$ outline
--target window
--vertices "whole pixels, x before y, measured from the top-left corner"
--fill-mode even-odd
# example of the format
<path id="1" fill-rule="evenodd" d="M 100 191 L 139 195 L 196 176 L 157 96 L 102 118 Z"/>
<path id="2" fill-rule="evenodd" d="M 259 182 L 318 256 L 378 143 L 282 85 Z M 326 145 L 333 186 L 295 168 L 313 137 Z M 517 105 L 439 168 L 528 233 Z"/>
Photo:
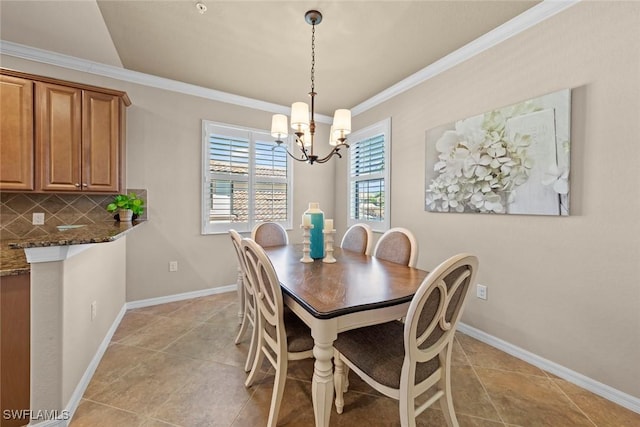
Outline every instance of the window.
<path id="1" fill-rule="evenodd" d="M 292 185 L 290 161 L 285 151 L 281 149 L 273 150 L 274 144 L 269 132 L 211 122 L 203 120 L 203 173 L 202 234 L 225 233 L 231 228 L 241 231 L 250 231 L 257 222 L 269 221 L 278 222 L 286 228 L 291 228 Z"/>
<path id="2" fill-rule="evenodd" d="M 383 232 L 389 228 L 390 174 L 390 159 L 391 119 L 385 120 L 353 133 L 349 137 L 348 184 L 349 182 L 348 199 L 348 226 L 361 222 L 369 224 L 374 231 Z"/>

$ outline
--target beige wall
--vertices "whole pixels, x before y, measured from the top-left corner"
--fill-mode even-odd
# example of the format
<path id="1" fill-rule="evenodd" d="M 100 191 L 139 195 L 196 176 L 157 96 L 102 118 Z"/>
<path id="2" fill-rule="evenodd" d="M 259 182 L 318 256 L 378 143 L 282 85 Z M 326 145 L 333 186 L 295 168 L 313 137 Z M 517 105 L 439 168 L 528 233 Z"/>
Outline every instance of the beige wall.
<path id="1" fill-rule="evenodd" d="M 363 127 L 387 117 L 392 117 L 392 226 L 405 226 L 416 233 L 420 246 L 419 267 L 430 269 L 456 252 L 471 251 L 480 257 L 479 283 L 489 286 L 487 302 L 471 297 L 462 322 L 638 398 L 640 393 L 640 281 L 637 270 L 640 264 L 640 140 L 640 2 L 587 2 L 575 6 L 521 34 L 355 118 L 354 128 Z M 571 217 L 428 213 L 424 211 L 425 131 L 434 127 L 563 88 L 572 88 Z M 344 168 L 338 168 L 336 208 L 344 227 L 346 189 Z"/>
<path id="2" fill-rule="evenodd" d="M 143 225 L 126 236 L 112 242 L 97 244 L 63 262 L 62 329 L 62 370 L 63 374 L 62 391 L 62 402 L 68 402 L 101 344 L 125 303 L 126 283 L 126 256 L 127 240 L 134 237 Z M 91 303 L 96 301 L 96 317 L 91 321 Z M 39 283 L 33 282 L 37 287 Z"/>
<path id="3" fill-rule="evenodd" d="M 96 244 L 64 261 L 31 263 L 31 409 L 35 411 L 42 410 L 60 410 L 65 409 L 98 349 L 125 303 L 126 279 L 125 265 L 127 236 L 113 242 Z M 96 317 L 91 320 L 91 304 L 94 300 L 97 304 Z M 137 230 L 131 232 L 130 236 L 134 236 Z"/>
<path id="4" fill-rule="evenodd" d="M 42 410 L 62 410 L 68 402 L 63 400 L 61 395 L 62 387 L 62 321 L 63 317 L 62 302 L 63 265 L 59 262 L 34 263 L 31 267 L 31 308 L 30 341 L 31 345 L 30 378 L 30 409 L 35 411 Z M 36 283 L 40 285 L 37 289 L 32 285 Z"/>

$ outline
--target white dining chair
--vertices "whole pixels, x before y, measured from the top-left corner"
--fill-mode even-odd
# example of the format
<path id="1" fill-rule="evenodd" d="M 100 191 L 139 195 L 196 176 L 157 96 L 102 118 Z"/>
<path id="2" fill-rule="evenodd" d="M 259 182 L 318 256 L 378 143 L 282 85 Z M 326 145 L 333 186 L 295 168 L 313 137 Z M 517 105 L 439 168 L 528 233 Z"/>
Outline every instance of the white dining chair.
<path id="1" fill-rule="evenodd" d="M 371 228 L 369 225 L 362 223 L 358 223 L 353 225 L 347 230 L 342 239 L 340 248 L 349 250 L 369 255 L 372 242 L 372 233 Z"/>
<path id="2" fill-rule="evenodd" d="M 289 241 L 287 232 L 280 224 L 273 222 L 263 222 L 255 225 L 253 229 L 252 228 L 251 239 L 253 240 L 261 246 L 265 247 L 287 245 Z"/>
<path id="3" fill-rule="evenodd" d="M 241 298 L 240 302 L 242 313 L 242 318 L 239 331 L 235 339 L 235 344 L 239 344 L 247 331 L 249 326 L 251 326 L 251 338 L 247 357 L 244 368 L 245 372 L 249 372 L 255 358 L 257 341 L 256 314 L 256 305 L 255 300 L 251 286 L 247 278 L 246 269 L 246 262 L 242 250 L 242 237 L 236 230 L 232 229 L 228 231 L 238 260 L 238 285 L 241 291 Z"/>
<path id="4" fill-rule="evenodd" d="M 458 426 L 451 393 L 451 361 L 454 333 L 462 313 L 468 292 L 475 282 L 478 264 L 477 257 L 467 254 L 459 254 L 443 262 L 425 278 L 411 301 L 405 323 L 395 321 L 339 333 L 334 345 L 336 408 L 339 414 L 343 412 L 344 402 L 345 365 L 380 393 L 399 401 L 399 414 L 401 427 L 415 427 L 415 418 L 435 402 L 440 400 L 441 408 L 448 426 Z M 428 391 L 432 392 L 428 399 L 416 407 L 416 399 Z"/>
<path id="5" fill-rule="evenodd" d="M 313 350 L 314 342 L 309 329 L 291 310 L 285 310 L 279 280 L 271 262 L 261 246 L 251 239 L 242 239 L 242 251 L 246 261 L 247 275 L 252 287 L 257 307 L 257 353 L 245 385 L 249 387 L 253 385 L 265 357 L 271 364 L 275 370 L 275 378 L 267 426 L 271 427 L 276 425 L 286 379 L 289 360 L 299 360 L 313 357 Z"/>
<path id="6" fill-rule="evenodd" d="M 380 237 L 376 244 L 373 255 L 378 258 L 392 262 L 405 265 L 412 267 L 416 266 L 418 254 L 418 244 L 412 232 L 405 228 L 397 227 L 388 230 Z"/>

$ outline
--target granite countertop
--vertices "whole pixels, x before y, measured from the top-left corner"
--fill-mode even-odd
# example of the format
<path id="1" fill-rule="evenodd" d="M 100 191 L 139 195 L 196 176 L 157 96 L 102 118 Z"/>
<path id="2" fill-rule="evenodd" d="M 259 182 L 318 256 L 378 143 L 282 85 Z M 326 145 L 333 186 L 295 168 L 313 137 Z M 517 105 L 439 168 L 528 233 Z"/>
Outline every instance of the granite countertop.
<path id="1" fill-rule="evenodd" d="M 0 241 L 0 276 L 25 274 L 30 272 L 30 267 L 26 260 L 24 249 L 42 247 L 75 245 L 107 242 L 114 241 L 146 221 L 134 221 L 132 222 L 108 222 L 88 224 L 81 227 L 65 229 L 34 237 L 29 237 L 18 239 L 9 239 Z"/>
<path id="2" fill-rule="evenodd" d="M 18 249 L 13 249 L 9 248 L 8 241 L 2 240 L 0 243 L 0 277 L 4 276 L 26 274 L 30 272 L 30 266 L 27 262 L 24 250 Z"/>

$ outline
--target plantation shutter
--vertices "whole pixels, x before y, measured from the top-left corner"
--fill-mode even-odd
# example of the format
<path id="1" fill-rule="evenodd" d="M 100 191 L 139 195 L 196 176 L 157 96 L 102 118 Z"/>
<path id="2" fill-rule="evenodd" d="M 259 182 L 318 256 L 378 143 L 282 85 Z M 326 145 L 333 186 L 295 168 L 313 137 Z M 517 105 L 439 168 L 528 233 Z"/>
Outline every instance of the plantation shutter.
<path id="1" fill-rule="evenodd" d="M 351 220 L 384 221 L 385 173 L 385 139 L 383 133 L 378 135 L 362 140 L 351 146 L 351 189 L 350 212 Z"/>
<path id="2" fill-rule="evenodd" d="M 203 121 L 203 127 L 205 144 L 204 153 L 203 222 L 203 234 L 225 232 L 231 228 L 241 231 L 250 231 L 257 222 L 270 221 L 281 223 L 284 227 L 290 227 L 291 191 L 291 179 L 288 159 L 284 150 L 273 149 L 274 144 L 268 133 L 254 130 L 240 128 Z"/>
<path id="3" fill-rule="evenodd" d="M 382 232 L 386 231 L 389 227 L 390 173 L 390 153 L 391 119 L 389 118 L 352 133 L 349 137 L 350 142 L 348 168 L 348 212 L 347 225 L 350 226 L 357 223 L 364 223 L 369 225 L 373 231 Z"/>
<path id="4" fill-rule="evenodd" d="M 249 223 L 249 173 L 250 169 L 249 148 L 249 139 L 245 137 L 211 134 L 209 138 L 209 174 L 210 178 L 209 193 L 209 222 L 230 222 L 237 226 Z"/>
<path id="5" fill-rule="evenodd" d="M 265 221 L 282 222 L 287 222 L 288 207 L 287 202 L 289 195 L 289 187 L 287 183 L 287 155 L 285 151 L 281 149 L 273 149 L 274 145 L 272 140 L 266 140 L 269 135 L 257 135 L 255 147 L 255 211 L 254 220 L 257 222 Z"/>

